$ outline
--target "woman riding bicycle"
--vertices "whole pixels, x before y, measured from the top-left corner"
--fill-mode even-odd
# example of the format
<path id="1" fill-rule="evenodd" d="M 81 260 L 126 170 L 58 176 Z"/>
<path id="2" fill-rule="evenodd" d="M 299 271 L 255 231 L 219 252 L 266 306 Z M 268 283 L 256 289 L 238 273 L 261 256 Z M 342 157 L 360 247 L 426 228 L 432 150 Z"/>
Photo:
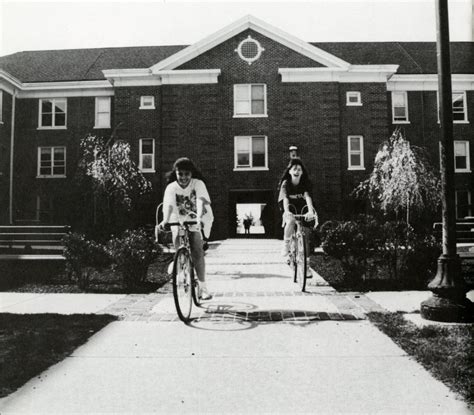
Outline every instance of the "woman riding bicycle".
<path id="1" fill-rule="evenodd" d="M 316 227 L 318 223 L 317 217 L 310 194 L 312 185 L 305 167 L 300 158 L 292 158 L 281 177 L 279 184 L 279 193 L 278 202 L 280 209 L 283 213 L 284 240 L 281 254 L 286 257 L 289 255 L 289 247 L 291 236 L 295 228 L 295 221 L 294 214 L 300 214 L 305 213 L 305 221 L 303 222 L 306 227 Z M 307 206 L 307 212 L 303 212 L 304 206 Z M 306 235 L 305 240 L 308 246 L 308 239 Z"/>
<path id="2" fill-rule="evenodd" d="M 204 257 L 203 242 L 201 234 L 201 224 L 203 224 L 204 232 L 208 237 L 212 223 L 212 211 L 210 208 L 210 198 L 206 187 L 202 179 L 202 175 L 190 159 L 184 157 L 179 159 L 174 163 L 172 172 L 169 173 L 168 182 L 163 199 L 163 219 L 159 226 L 163 230 L 169 222 L 178 222 L 178 217 L 182 220 L 189 219 L 189 212 L 194 213 L 198 225 L 194 225 L 190 226 L 189 238 L 194 266 L 199 280 L 200 296 L 202 300 L 210 300 L 212 297 L 208 291 L 205 280 L 205 262 Z M 178 239 L 176 229 L 172 229 L 173 233 L 173 241 L 177 249 Z"/>

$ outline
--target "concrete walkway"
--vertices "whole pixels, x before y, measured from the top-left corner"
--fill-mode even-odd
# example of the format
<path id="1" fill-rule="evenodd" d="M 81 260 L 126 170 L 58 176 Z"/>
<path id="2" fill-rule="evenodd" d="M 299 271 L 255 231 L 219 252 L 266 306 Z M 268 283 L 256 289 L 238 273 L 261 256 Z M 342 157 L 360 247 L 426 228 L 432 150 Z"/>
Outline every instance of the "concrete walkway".
<path id="1" fill-rule="evenodd" d="M 355 293 L 337 293 L 315 274 L 307 293 L 301 293 L 291 279 L 290 270 L 279 256 L 279 240 L 226 240 L 207 254 L 208 281 L 215 298 L 194 311 L 194 321 L 188 326 L 177 320 L 172 297 L 167 286 L 154 295 L 80 295 L 0 293 L 0 312 L 110 313 L 120 316 L 120 320 L 107 326 L 71 355 L 0 402 L 0 413 L 245 413 L 357 413 L 470 414 L 467 406 L 364 318 L 367 311 L 383 310 L 384 296 L 372 296 Z M 412 294 L 409 308 L 430 294 Z"/>

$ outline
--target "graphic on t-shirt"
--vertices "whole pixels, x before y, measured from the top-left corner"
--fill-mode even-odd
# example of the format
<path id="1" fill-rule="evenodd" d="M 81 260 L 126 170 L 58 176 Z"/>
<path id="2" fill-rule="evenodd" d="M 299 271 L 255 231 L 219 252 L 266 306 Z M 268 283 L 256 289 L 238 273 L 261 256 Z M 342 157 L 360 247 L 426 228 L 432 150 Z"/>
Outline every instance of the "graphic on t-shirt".
<path id="1" fill-rule="evenodd" d="M 196 201 L 196 191 L 193 189 L 190 194 L 191 195 L 187 196 L 176 194 L 176 204 L 179 214 L 183 216 L 187 214 L 190 210 L 191 211 L 195 213 L 197 212 Z"/>
<path id="2" fill-rule="evenodd" d="M 182 195 L 176 194 L 176 204 L 178 211 L 181 216 L 185 216 L 187 214 L 191 211 L 197 214 L 197 206 L 196 202 L 197 198 L 195 189 L 191 190 L 191 191 L 189 196 Z M 203 215 L 207 213 L 207 209 L 203 206 Z"/>

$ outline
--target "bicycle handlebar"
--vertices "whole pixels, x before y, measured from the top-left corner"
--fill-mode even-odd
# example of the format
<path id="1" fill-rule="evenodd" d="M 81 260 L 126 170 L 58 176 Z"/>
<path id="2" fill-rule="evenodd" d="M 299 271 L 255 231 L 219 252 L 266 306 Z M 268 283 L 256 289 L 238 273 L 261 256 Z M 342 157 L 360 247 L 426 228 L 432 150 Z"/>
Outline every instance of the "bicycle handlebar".
<path id="1" fill-rule="evenodd" d="M 195 225 L 199 223 L 196 221 L 185 221 L 181 223 L 179 222 L 171 222 L 167 223 L 167 226 L 171 226 L 188 225 Z"/>

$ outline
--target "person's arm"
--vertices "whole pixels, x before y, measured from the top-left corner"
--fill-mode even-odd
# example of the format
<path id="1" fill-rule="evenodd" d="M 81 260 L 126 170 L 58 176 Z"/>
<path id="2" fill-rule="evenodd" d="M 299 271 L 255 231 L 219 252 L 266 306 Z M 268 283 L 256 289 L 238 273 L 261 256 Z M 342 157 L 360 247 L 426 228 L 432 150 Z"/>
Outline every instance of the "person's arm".
<path id="1" fill-rule="evenodd" d="M 315 208 L 314 207 L 312 199 L 308 192 L 305 192 L 304 195 L 308 209 L 308 213 L 304 216 L 306 216 L 305 220 L 315 220 L 315 227 L 319 224 L 318 220 L 318 216 Z"/>
<path id="2" fill-rule="evenodd" d="M 163 228 L 169 223 L 173 210 L 173 205 L 171 202 L 173 199 L 172 189 L 168 186 L 165 191 L 165 193 L 163 199 L 163 219 L 160 223 L 158 227 Z"/>

